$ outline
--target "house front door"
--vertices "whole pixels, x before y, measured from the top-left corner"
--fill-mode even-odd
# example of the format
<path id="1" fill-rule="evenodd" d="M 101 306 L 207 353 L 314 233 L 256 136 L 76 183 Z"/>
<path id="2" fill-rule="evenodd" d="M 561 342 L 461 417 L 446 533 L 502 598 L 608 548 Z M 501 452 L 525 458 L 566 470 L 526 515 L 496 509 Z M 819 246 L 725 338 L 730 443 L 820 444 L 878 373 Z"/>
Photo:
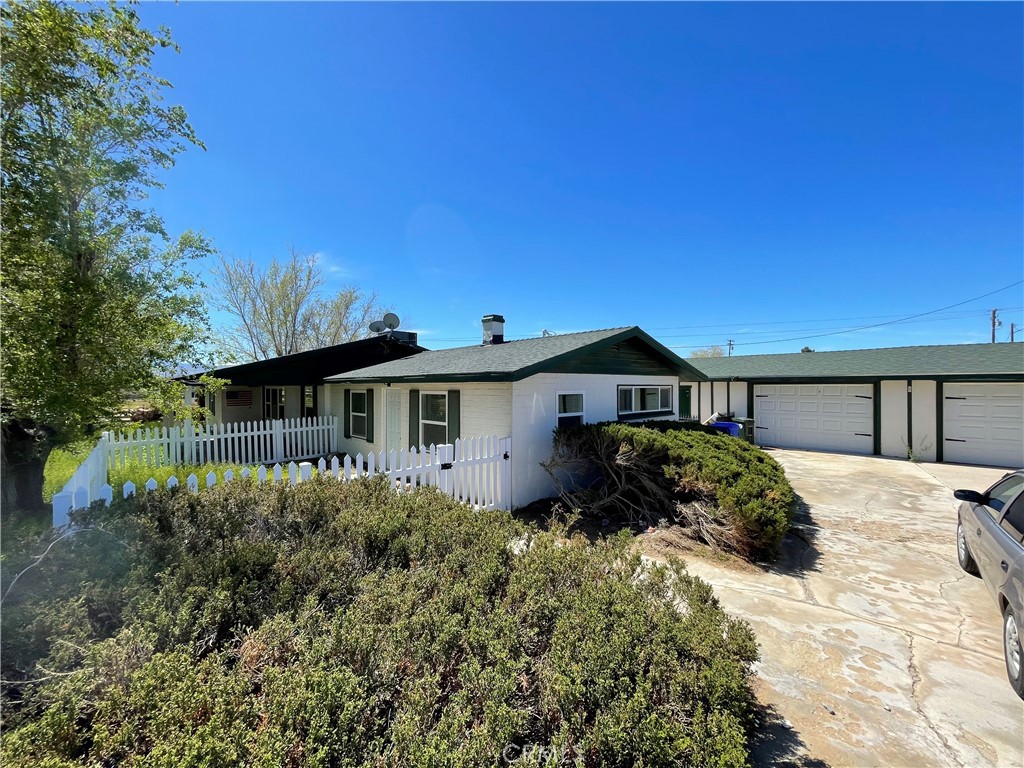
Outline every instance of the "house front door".
<path id="1" fill-rule="evenodd" d="M 400 449 L 401 435 L 401 402 L 402 398 L 401 391 L 388 387 L 385 391 L 386 435 L 386 451 L 396 450 Z"/>
<path id="2" fill-rule="evenodd" d="M 691 386 L 683 385 L 679 385 L 679 407 L 678 416 L 683 419 L 691 417 L 691 395 L 692 393 Z"/>

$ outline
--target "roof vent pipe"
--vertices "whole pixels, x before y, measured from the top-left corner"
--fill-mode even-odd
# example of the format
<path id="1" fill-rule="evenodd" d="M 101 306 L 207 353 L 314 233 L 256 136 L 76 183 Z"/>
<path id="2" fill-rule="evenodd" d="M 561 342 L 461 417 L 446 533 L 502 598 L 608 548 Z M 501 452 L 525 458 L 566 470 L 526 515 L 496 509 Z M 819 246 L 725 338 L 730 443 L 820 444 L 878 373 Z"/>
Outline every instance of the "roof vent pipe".
<path id="1" fill-rule="evenodd" d="M 489 345 L 500 344 L 504 342 L 504 335 L 503 330 L 505 320 L 503 316 L 495 314 L 484 315 L 482 321 L 483 345 Z"/>

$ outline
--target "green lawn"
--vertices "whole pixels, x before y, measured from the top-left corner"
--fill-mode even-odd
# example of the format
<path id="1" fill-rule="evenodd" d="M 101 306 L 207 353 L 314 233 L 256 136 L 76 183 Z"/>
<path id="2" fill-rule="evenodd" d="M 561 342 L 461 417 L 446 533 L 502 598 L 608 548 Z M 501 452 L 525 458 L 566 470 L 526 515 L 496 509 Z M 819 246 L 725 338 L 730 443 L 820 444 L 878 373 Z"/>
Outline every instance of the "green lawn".
<path id="1" fill-rule="evenodd" d="M 243 466 L 225 463 L 214 464 L 150 467 L 138 462 L 130 462 L 111 470 L 108 479 L 116 497 L 121 494 L 124 484 L 130 481 L 141 489 L 150 478 L 155 479 L 162 488 L 172 475 L 177 477 L 181 485 L 185 485 L 187 477 L 193 473 L 199 478 L 201 488 L 206 487 L 206 475 L 212 471 L 216 474 L 218 483 L 223 482 L 224 472 L 232 470 L 236 478 L 240 477 Z M 96 439 L 89 438 L 52 451 L 44 469 L 44 501 L 51 501 L 54 494 L 60 491 L 96 444 Z M 249 468 L 255 474 L 257 466 Z"/>
<path id="2" fill-rule="evenodd" d="M 96 444 L 98 438 L 87 438 L 64 447 L 55 449 L 51 452 L 44 469 L 44 484 L 43 493 L 45 501 L 50 502 L 54 494 L 60 491 Z"/>

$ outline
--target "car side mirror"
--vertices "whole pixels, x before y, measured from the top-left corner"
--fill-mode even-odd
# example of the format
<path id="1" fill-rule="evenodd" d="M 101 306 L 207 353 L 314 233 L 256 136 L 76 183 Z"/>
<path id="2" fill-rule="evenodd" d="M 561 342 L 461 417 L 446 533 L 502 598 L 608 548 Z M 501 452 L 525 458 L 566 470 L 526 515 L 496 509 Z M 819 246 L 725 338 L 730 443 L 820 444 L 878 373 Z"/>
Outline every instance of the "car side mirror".
<path id="1" fill-rule="evenodd" d="M 979 504 L 987 504 L 988 498 L 985 494 L 972 490 L 955 490 L 953 495 L 957 500 Z"/>

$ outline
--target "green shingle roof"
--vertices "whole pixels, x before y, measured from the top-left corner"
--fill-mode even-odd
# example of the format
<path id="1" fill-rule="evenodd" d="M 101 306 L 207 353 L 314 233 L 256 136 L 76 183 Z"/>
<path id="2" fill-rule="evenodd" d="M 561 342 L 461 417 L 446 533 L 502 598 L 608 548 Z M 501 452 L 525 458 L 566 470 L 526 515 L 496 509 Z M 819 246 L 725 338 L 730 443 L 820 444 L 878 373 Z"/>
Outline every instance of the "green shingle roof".
<path id="1" fill-rule="evenodd" d="M 480 345 L 425 352 L 403 359 L 342 373 L 327 379 L 337 381 L 361 381 L 374 382 L 410 380 L 429 381 L 516 381 L 539 372 L 556 363 L 563 363 L 591 350 L 606 347 L 628 339 L 638 339 L 649 347 L 652 353 L 680 372 L 689 372 L 700 378 L 700 373 L 637 326 L 565 334 L 512 341 L 491 345 Z"/>
<path id="2" fill-rule="evenodd" d="M 857 377 L 874 378 L 888 376 L 1018 374 L 1024 377 L 1024 343 L 1000 343 L 901 347 L 842 351 L 758 355 L 693 359 L 689 361 L 711 379 L 786 379 L 832 377 Z"/>

